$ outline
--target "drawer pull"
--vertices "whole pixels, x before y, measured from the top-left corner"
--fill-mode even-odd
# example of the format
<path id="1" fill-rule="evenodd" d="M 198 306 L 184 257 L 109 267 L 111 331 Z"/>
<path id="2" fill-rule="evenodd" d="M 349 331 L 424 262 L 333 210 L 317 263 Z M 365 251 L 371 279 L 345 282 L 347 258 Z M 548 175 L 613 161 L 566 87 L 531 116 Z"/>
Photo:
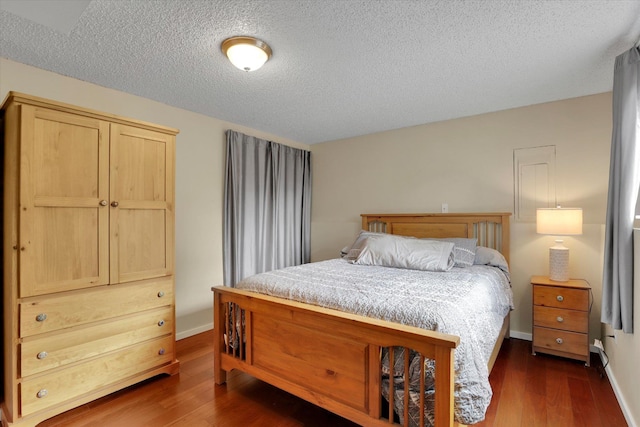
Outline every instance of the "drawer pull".
<path id="1" fill-rule="evenodd" d="M 160 348 L 158 351 L 159 356 L 160 355 L 164 355 L 165 354 L 165 350 L 164 348 Z"/>
<path id="2" fill-rule="evenodd" d="M 161 320 L 157 323 L 159 327 L 160 327 L 164 326 L 165 322 L 164 320 Z"/>
<path id="3" fill-rule="evenodd" d="M 557 338 L 556 341 L 557 344 L 563 344 L 563 339 L 561 338 Z"/>
<path id="4" fill-rule="evenodd" d="M 164 297 L 165 293 L 163 291 L 159 291 L 157 294 L 157 297 L 160 298 Z"/>
<path id="5" fill-rule="evenodd" d="M 37 354 L 37 359 L 41 360 L 46 358 L 48 355 L 49 354 L 45 351 L 42 351 Z"/>
<path id="6" fill-rule="evenodd" d="M 562 323 L 564 321 L 563 317 L 559 316 L 558 315 L 557 320 L 558 322 Z"/>
<path id="7" fill-rule="evenodd" d="M 38 322 L 42 322 L 46 320 L 47 319 L 47 315 L 45 313 L 41 313 L 36 316 L 36 321 Z"/>
<path id="8" fill-rule="evenodd" d="M 557 301 L 562 302 L 563 302 L 564 298 L 562 295 L 559 295 L 556 297 Z"/>
<path id="9" fill-rule="evenodd" d="M 43 398 L 46 397 L 48 393 L 47 389 L 42 389 L 38 391 L 36 395 L 38 399 L 39 398 Z"/>

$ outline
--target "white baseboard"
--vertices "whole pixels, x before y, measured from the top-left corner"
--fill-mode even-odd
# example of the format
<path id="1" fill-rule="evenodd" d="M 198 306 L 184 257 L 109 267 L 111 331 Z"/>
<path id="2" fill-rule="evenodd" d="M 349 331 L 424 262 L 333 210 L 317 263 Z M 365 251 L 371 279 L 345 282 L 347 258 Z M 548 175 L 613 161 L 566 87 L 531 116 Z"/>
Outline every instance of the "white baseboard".
<path id="1" fill-rule="evenodd" d="M 532 341 L 532 335 L 531 333 L 527 333 L 516 331 L 511 330 L 510 333 L 510 337 L 513 338 L 520 339 L 528 341 Z"/>
<path id="2" fill-rule="evenodd" d="M 629 407 L 624 397 L 620 391 L 617 381 L 609 364 L 605 368 L 609 381 L 613 389 L 614 393 L 622 411 L 626 421 L 629 427 L 638 427 L 638 425 L 633 418 L 628 408 Z M 603 358 L 602 353 L 598 352 L 603 365 L 604 366 L 606 362 Z"/>
<path id="3" fill-rule="evenodd" d="M 177 332 L 176 335 L 176 340 L 180 340 L 195 335 L 199 333 L 205 332 L 210 330 L 213 329 L 213 322 L 194 328 L 185 331 Z"/>

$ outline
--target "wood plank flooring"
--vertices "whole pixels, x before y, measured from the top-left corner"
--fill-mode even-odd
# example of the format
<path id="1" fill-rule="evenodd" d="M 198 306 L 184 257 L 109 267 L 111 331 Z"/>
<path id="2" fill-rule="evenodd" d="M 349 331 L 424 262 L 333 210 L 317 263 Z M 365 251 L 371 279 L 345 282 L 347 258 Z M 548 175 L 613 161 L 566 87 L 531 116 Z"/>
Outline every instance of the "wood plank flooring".
<path id="1" fill-rule="evenodd" d="M 41 423 L 40 427 L 99 427 L 176 426 L 256 427 L 261 426 L 353 427 L 355 424 L 244 374 L 231 373 L 227 385 L 217 386 L 213 380 L 213 333 L 206 332 L 177 342 L 178 357 L 181 362 L 180 374 L 170 377 L 158 377 L 105 397 Z M 627 425 L 606 376 L 600 379 L 596 366 L 600 364 L 596 357 L 592 357 L 592 367 L 586 368 L 583 363 L 540 354 L 532 357 L 529 342 L 515 339 L 505 341 L 490 377 L 494 395 L 484 422 L 475 425 L 479 427 L 592 426 L 614 427 Z"/>

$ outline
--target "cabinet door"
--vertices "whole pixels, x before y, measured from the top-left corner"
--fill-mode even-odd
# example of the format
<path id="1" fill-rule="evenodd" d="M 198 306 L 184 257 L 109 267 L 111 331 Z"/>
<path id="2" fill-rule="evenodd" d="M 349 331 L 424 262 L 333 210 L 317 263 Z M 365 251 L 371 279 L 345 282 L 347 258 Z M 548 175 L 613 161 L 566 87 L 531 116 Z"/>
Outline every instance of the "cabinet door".
<path id="1" fill-rule="evenodd" d="M 20 246 L 19 250 L 20 276 L 20 296 L 24 297 L 105 284 L 109 282 L 108 188 L 109 184 L 108 169 L 109 154 L 108 147 L 109 123 L 98 120 L 31 106 L 23 105 L 21 109 L 20 220 Z"/>
<path id="2" fill-rule="evenodd" d="M 171 135 L 119 124 L 111 124 L 110 159 L 110 189 L 111 199 L 110 232 L 111 236 L 110 257 L 110 271 L 111 283 L 119 283 L 173 274 L 174 222 L 173 206 L 174 200 L 174 161 L 175 137 Z"/>

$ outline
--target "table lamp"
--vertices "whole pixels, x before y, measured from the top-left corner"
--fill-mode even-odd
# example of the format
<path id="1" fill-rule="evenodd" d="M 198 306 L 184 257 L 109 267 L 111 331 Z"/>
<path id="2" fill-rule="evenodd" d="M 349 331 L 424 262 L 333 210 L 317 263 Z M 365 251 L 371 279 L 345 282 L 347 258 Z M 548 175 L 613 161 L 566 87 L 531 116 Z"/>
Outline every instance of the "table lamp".
<path id="1" fill-rule="evenodd" d="M 538 208 L 536 214 L 536 230 L 538 234 L 561 236 L 568 235 L 582 235 L 582 208 L 558 208 Z M 565 282 L 569 280 L 569 249 L 563 245 L 563 240 L 555 239 L 555 245 L 549 248 L 549 279 L 556 281 Z"/>

